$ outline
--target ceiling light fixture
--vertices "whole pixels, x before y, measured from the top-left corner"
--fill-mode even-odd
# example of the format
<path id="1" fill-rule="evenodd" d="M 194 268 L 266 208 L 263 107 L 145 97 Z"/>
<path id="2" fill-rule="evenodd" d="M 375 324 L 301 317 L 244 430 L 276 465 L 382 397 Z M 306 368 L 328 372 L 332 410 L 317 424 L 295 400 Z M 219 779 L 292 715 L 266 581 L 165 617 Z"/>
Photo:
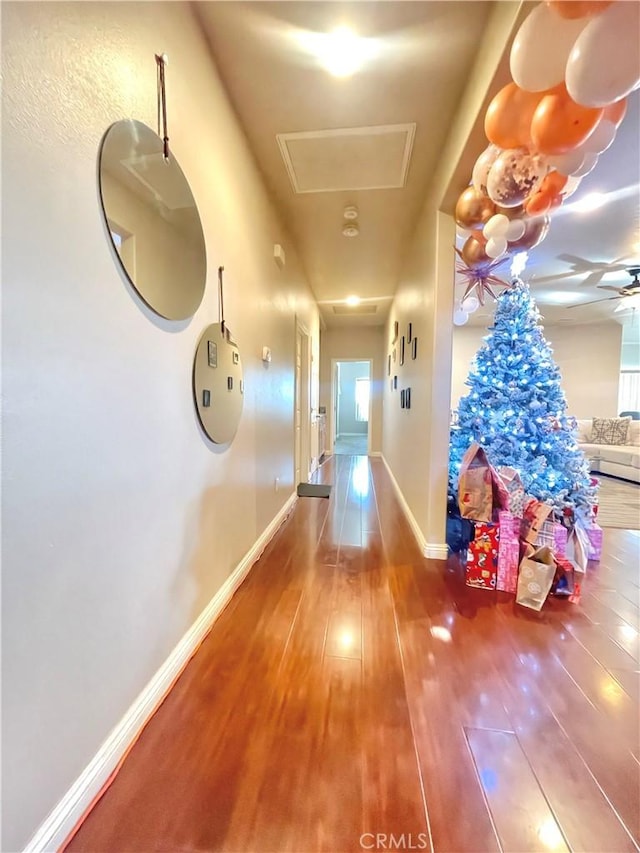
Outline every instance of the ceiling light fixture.
<path id="1" fill-rule="evenodd" d="M 358 225 L 354 222 L 348 222 L 350 223 L 345 223 L 342 229 L 342 234 L 346 237 L 357 237 L 359 234 L 359 229 Z"/>
<path id="2" fill-rule="evenodd" d="M 580 200 L 573 203 L 572 207 L 574 211 L 581 213 L 587 213 L 597 209 L 604 205 L 607 200 L 605 194 L 599 193 L 591 193 Z"/>
<path id="3" fill-rule="evenodd" d="M 356 220 L 358 217 L 358 208 L 354 205 L 349 205 L 345 207 L 343 215 L 346 220 Z"/>
<path id="4" fill-rule="evenodd" d="M 376 39 L 360 37 L 348 27 L 342 26 L 330 33 L 320 33 L 302 32 L 297 35 L 298 40 L 305 50 L 314 55 L 325 69 L 335 77 L 347 77 L 359 70 L 363 65 L 376 51 Z"/>
<path id="5" fill-rule="evenodd" d="M 346 304 L 352 307 L 359 305 L 361 301 L 359 297 L 355 295 L 350 295 L 352 296 L 347 297 L 345 301 Z"/>

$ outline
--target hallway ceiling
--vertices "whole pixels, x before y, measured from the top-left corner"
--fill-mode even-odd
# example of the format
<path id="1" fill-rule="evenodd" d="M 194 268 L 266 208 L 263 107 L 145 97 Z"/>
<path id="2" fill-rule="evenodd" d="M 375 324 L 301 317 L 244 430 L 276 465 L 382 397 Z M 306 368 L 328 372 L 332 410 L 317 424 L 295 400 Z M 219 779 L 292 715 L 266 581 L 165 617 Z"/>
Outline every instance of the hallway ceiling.
<path id="1" fill-rule="evenodd" d="M 199 2 L 193 6 L 209 41 L 220 73 L 279 212 L 292 235 L 327 326 L 384 324 L 400 272 L 403 256 L 417 220 L 429 177 L 435 167 L 468 77 L 492 4 L 487 2 L 304 2 Z M 639 96 L 635 93 L 616 140 L 572 198 L 573 203 L 592 192 L 609 193 L 607 206 L 588 214 L 556 212 L 547 240 L 532 253 L 527 271 L 547 322 L 584 323 L 610 318 L 623 320 L 625 315 L 614 314 L 615 300 L 572 310 L 550 300 L 587 301 L 615 295 L 583 284 L 589 262 L 610 262 L 622 256 L 640 262 L 639 236 L 638 189 L 640 185 Z M 371 41 L 371 54 L 360 71 L 348 77 L 331 76 L 308 49 L 318 34 L 329 33 L 344 24 Z M 570 272 L 572 263 L 557 256 L 570 255 L 586 259 L 585 274 L 537 284 L 535 279 Z M 357 207 L 359 235 L 343 236 L 345 206 Z M 627 282 L 627 273 L 618 271 L 599 282 L 619 286 Z M 488 323 L 490 308 L 472 315 L 471 323 Z M 351 294 L 363 299 L 359 307 L 347 308 L 343 301 Z"/>

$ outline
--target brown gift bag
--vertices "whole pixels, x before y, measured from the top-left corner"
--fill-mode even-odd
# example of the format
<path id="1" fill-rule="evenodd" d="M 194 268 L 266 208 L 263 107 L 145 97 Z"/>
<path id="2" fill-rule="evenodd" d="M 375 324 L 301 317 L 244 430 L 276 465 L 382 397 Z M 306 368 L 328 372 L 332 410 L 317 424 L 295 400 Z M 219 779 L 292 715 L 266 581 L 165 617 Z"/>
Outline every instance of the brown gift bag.
<path id="1" fill-rule="evenodd" d="M 540 611 L 550 591 L 556 571 L 555 561 L 551 549 L 547 546 L 540 547 L 530 556 L 525 556 L 520 564 L 516 597 L 516 601 L 523 606 Z"/>
<path id="2" fill-rule="evenodd" d="M 508 494 L 504 485 L 495 471 L 489 463 L 485 453 L 478 443 L 474 442 L 469 448 L 463 457 L 458 482 L 458 500 L 461 517 L 481 522 L 492 522 L 493 508 L 500 509 L 506 509 L 508 505 Z"/>
<path id="3" fill-rule="evenodd" d="M 531 499 L 526 505 L 524 511 L 524 516 L 521 525 L 521 539 L 535 545 L 543 525 L 552 511 L 552 507 L 535 499 Z"/>

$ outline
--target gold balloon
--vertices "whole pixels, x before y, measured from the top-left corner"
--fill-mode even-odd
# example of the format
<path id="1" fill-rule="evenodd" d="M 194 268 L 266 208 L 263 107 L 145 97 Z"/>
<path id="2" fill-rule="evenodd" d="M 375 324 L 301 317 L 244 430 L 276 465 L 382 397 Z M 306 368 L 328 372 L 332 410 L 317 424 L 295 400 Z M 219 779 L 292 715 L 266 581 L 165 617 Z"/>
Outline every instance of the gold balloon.
<path id="1" fill-rule="evenodd" d="M 524 234 L 517 240 L 508 243 L 508 248 L 509 252 L 520 250 L 529 250 L 540 244 L 545 237 L 549 229 L 550 220 L 548 216 L 541 216 L 534 218 L 527 218 L 523 219 L 525 230 Z"/>
<path id="2" fill-rule="evenodd" d="M 496 208 L 496 212 L 504 215 L 511 220 L 517 218 L 522 218 L 526 217 L 524 205 L 518 205 L 517 207 L 509 208 L 504 208 L 498 205 Z"/>
<path id="3" fill-rule="evenodd" d="M 468 268 L 474 269 L 478 266 L 491 262 L 492 259 L 486 254 L 485 246 L 473 237 L 469 237 L 465 243 L 461 251 L 462 257 Z"/>
<path id="4" fill-rule="evenodd" d="M 469 186 L 461 194 L 456 204 L 455 213 L 455 219 L 457 224 L 461 227 L 466 228 L 471 230 L 480 228 L 496 213 L 496 206 L 490 198 L 477 190 L 473 186 Z"/>

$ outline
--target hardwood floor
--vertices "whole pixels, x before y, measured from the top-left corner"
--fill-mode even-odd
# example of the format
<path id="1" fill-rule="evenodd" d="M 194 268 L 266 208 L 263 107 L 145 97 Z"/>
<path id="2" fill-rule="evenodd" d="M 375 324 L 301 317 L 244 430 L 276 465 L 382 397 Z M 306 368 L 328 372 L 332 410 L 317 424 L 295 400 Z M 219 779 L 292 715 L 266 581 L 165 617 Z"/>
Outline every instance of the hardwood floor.
<path id="1" fill-rule="evenodd" d="M 338 455 L 321 467 L 321 480 L 335 483 L 330 500 L 301 498 L 129 754 L 115 780 L 66 847 L 67 851 L 249 851 L 260 853 L 402 849 L 449 851 L 633 851 L 640 840 L 639 687 L 638 613 L 640 532 L 606 529 L 602 562 L 589 568 L 580 605 L 552 598 L 538 614 L 515 605 L 512 596 L 465 587 L 457 559 L 437 563 L 421 557 L 380 460 Z"/>

